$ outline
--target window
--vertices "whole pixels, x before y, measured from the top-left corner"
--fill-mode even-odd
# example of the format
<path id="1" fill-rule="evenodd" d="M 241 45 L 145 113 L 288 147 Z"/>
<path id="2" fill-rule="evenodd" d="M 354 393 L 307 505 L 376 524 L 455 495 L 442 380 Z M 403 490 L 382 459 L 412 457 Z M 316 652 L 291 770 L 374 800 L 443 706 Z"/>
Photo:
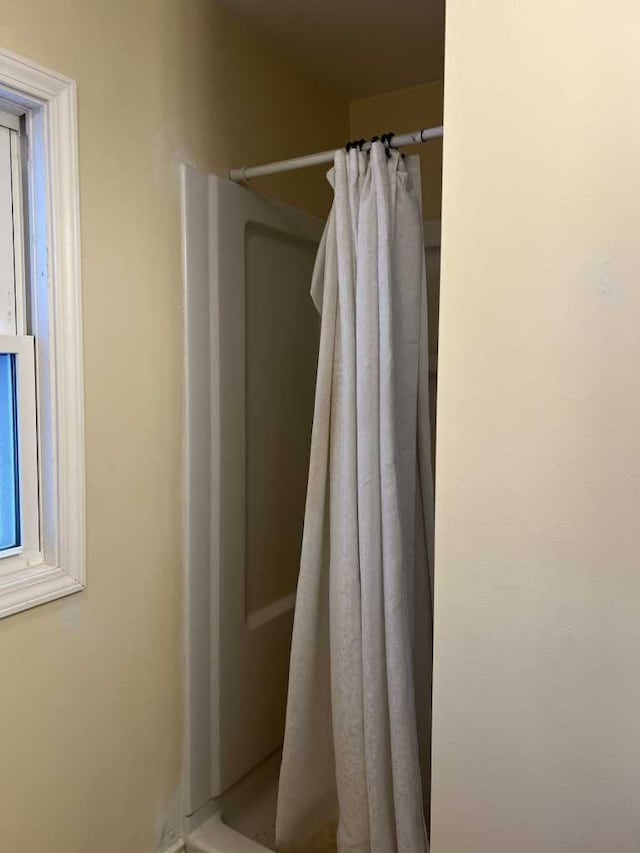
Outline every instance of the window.
<path id="1" fill-rule="evenodd" d="M 38 487 L 35 368 L 33 354 L 33 340 L 28 336 L 0 336 L 0 576 L 31 566 L 40 561 L 39 510 Z"/>
<path id="2" fill-rule="evenodd" d="M 20 489 L 17 431 L 16 371 L 15 358 L 12 354 L 0 353 L 0 556 L 4 557 L 21 545 Z"/>
<path id="3" fill-rule="evenodd" d="M 83 589 L 85 580 L 84 433 L 83 405 L 75 84 L 70 80 L 0 50 L 0 617 Z"/>

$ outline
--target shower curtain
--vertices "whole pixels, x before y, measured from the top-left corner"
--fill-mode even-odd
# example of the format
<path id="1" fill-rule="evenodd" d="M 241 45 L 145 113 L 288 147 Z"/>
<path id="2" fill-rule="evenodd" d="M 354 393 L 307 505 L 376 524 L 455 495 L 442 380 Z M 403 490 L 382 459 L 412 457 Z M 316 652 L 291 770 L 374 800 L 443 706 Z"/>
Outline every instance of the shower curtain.
<path id="1" fill-rule="evenodd" d="M 422 853 L 429 849 L 426 830 L 430 761 L 433 499 L 428 392 L 427 306 L 418 158 L 405 158 L 376 141 L 370 153 L 338 151 L 329 177 L 336 195 L 316 260 L 311 293 L 322 320 L 309 478 L 290 667 L 290 678 L 276 827 L 278 848 L 287 851 L 336 850 L 340 853 Z"/>

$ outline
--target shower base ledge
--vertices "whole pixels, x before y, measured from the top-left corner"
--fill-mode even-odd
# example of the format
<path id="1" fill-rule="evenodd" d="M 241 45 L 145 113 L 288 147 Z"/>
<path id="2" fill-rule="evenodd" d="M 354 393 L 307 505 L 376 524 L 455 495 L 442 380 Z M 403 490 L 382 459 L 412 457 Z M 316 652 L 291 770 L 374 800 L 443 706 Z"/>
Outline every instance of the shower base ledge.
<path id="1" fill-rule="evenodd" d="M 190 835 L 187 841 L 187 853 L 271 853 L 270 849 L 248 838 L 224 823 L 220 812 L 209 819 Z"/>

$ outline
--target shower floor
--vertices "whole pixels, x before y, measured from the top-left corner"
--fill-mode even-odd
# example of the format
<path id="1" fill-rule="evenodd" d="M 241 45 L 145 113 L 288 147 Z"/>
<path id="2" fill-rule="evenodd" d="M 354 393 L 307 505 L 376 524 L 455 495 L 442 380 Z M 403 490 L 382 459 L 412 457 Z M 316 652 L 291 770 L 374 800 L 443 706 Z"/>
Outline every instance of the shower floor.
<path id="1" fill-rule="evenodd" d="M 264 761 L 222 796 L 222 815 L 224 823 L 246 837 L 262 845 L 268 850 L 275 850 L 275 827 L 278 781 L 281 759 L 281 754 L 279 750 Z"/>
<path id="2" fill-rule="evenodd" d="M 267 853 L 275 850 L 275 824 L 278 784 L 281 756 L 280 750 L 265 760 L 230 789 L 219 800 L 220 812 L 194 832 L 187 843 L 187 853 Z M 335 847 L 324 846 L 321 853 L 335 853 Z M 317 847 L 307 853 L 320 853 Z"/>
<path id="3" fill-rule="evenodd" d="M 278 783 L 281 755 L 279 751 L 266 759 L 215 801 L 217 812 L 190 835 L 187 844 L 187 853 L 267 853 L 275 850 L 275 823 Z"/>

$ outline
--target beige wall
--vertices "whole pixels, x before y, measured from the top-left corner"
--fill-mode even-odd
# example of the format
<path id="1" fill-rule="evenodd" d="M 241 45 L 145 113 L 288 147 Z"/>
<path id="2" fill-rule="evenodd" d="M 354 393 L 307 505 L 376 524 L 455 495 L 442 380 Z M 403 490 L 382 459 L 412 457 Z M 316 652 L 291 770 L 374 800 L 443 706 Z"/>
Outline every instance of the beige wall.
<path id="1" fill-rule="evenodd" d="M 350 102 L 350 139 L 367 138 L 391 131 L 399 134 L 442 124 L 443 96 L 443 81 L 435 81 L 410 88 Z M 419 153 L 421 160 L 423 195 L 423 211 L 426 220 L 440 218 L 441 197 L 442 141 L 438 140 L 423 145 L 409 146 L 404 150 L 408 153 Z"/>
<path id="2" fill-rule="evenodd" d="M 640 550 L 637 538 L 640 509 L 640 287 L 640 207 L 638 61 L 640 9 L 634 0 L 520 3 L 504 0 L 477 3 L 449 0 L 447 28 L 443 242 L 438 419 L 434 732 L 433 853 L 633 853 L 640 840 Z"/>
<path id="3" fill-rule="evenodd" d="M 212 171 L 339 145 L 348 135 L 347 104 L 311 83 L 207 0 L 23 0 L 0 0 L 0 45 L 71 76 L 78 80 L 86 383 L 88 522 L 88 588 L 85 593 L 0 621 L 0 849 L 32 853 L 152 853 L 180 778 L 182 735 L 182 618 L 181 499 L 182 335 L 179 196 L 177 157 Z M 322 213 L 330 197 L 324 181 L 305 173 L 266 187 L 271 193 Z"/>

